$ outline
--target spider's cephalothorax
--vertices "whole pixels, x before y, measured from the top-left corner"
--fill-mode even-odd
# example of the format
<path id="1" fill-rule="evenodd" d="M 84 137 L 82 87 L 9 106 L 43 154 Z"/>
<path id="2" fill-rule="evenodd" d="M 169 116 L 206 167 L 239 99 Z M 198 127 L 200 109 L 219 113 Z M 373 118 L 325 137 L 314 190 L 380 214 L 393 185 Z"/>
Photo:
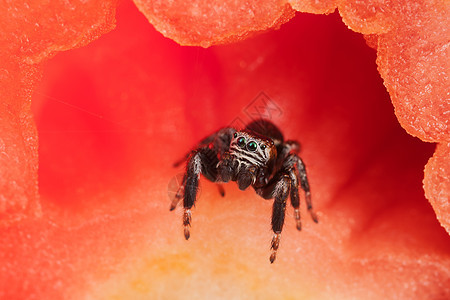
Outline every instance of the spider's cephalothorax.
<path id="1" fill-rule="evenodd" d="M 176 166 L 187 160 L 186 172 L 181 185 L 171 205 L 171 211 L 175 208 L 178 202 L 183 199 L 184 210 L 183 221 L 185 238 L 189 239 L 190 235 L 189 228 L 191 224 L 191 209 L 195 202 L 197 194 L 200 175 L 204 175 L 208 180 L 219 183 L 221 182 L 236 181 L 240 189 L 244 190 L 252 185 L 257 194 L 266 199 L 274 199 L 272 215 L 272 228 L 274 235 L 271 244 L 272 253 L 270 257 L 271 264 L 275 259 L 279 244 L 285 216 L 286 201 L 289 196 L 293 207 L 297 229 L 301 230 L 299 207 L 299 186 L 304 190 L 307 207 L 313 220 L 318 221 L 312 207 L 310 190 L 304 163 L 298 156 L 299 144 L 295 141 L 284 141 L 283 135 L 277 127 L 269 121 L 261 119 L 252 122 L 240 131 L 230 127 L 222 129 L 206 138 L 199 143 L 197 148 L 180 161 L 175 164 Z M 225 191 L 219 184 L 219 189 L 223 197 Z"/>

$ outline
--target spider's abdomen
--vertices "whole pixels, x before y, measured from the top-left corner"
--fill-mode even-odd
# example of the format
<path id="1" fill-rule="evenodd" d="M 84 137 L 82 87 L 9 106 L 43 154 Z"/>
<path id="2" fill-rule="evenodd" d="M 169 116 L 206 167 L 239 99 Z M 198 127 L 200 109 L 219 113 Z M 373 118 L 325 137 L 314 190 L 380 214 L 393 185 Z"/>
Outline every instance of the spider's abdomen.
<path id="1" fill-rule="evenodd" d="M 284 142 L 284 138 L 283 135 L 276 125 L 269 121 L 264 119 L 259 119 L 253 121 L 246 126 L 245 130 L 250 132 L 261 137 L 269 138 L 270 139 L 274 142 L 276 147 Z"/>

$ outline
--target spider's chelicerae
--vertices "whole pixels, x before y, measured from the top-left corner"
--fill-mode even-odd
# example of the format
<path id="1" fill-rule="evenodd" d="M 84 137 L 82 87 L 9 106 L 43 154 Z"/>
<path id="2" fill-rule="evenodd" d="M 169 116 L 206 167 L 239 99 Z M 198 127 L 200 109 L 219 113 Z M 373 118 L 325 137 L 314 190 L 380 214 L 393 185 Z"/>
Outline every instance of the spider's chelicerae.
<path id="1" fill-rule="evenodd" d="M 318 219 L 312 207 L 311 196 L 305 165 L 298 155 L 300 147 L 298 142 L 290 140 L 285 141 L 281 132 L 272 122 L 263 119 L 250 122 L 242 131 L 230 127 L 222 129 L 200 141 L 196 149 L 192 151 L 182 160 L 175 163 L 175 167 L 187 160 L 186 171 L 181 184 L 172 202 L 170 210 L 174 209 L 179 201 L 183 198 L 184 213 L 183 218 L 184 234 L 186 239 L 190 238 L 191 209 L 196 200 L 200 175 L 204 176 L 210 181 L 219 183 L 223 182 L 236 181 L 240 189 L 244 190 L 250 186 L 264 199 L 274 199 L 272 214 L 272 229 L 274 233 L 271 243 L 271 249 L 270 262 L 273 263 L 276 257 L 285 217 L 286 202 L 289 195 L 294 211 L 297 229 L 301 231 L 301 225 L 299 207 L 299 186 L 304 190 L 307 208 L 313 220 L 317 223 Z M 219 185 L 220 193 L 224 196 L 224 189 Z"/>

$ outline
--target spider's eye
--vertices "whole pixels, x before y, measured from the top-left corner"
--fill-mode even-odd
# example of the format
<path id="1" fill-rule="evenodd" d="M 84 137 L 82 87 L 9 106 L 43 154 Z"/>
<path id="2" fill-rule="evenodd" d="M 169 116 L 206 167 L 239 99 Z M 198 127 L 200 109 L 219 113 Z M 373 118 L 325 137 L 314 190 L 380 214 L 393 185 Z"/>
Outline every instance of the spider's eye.
<path id="1" fill-rule="evenodd" d="M 248 150 L 253 152 L 254 151 L 257 149 L 257 145 L 256 142 L 252 141 L 247 144 L 247 148 Z"/>
<path id="2" fill-rule="evenodd" d="M 266 149 L 266 145 L 264 144 L 263 144 L 260 146 L 262 150 L 265 150 Z"/>
<path id="3" fill-rule="evenodd" d="M 237 133 L 236 131 L 234 134 L 234 138 L 236 138 L 238 134 Z"/>
<path id="4" fill-rule="evenodd" d="M 246 147 L 245 146 L 245 139 L 244 137 L 240 137 L 237 141 L 238 146 L 242 148 Z"/>

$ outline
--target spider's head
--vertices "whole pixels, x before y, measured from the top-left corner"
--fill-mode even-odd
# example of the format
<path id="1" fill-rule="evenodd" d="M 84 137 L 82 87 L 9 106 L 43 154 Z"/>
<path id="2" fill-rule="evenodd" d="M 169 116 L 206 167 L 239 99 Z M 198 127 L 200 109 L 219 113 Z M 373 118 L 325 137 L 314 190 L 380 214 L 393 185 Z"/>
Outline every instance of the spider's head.
<path id="1" fill-rule="evenodd" d="M 276 148 L 273 141 L 270 139 L 261 137 L 251 133 L 244 131 L 238 131 L 234 133 L 234 134 L 230 144 L 230 154 L 234 155 L 242 164 L 249 166 L 255 166 L 259 167 L 268 166 L 271 161 L 276 157 Z"/>
<path id="2" fill-rule="evenodd" d="M 230 163 L 223 165 L 220 172 L 224 181 L 232 180 L 236 180 L 242 190 L 246 188 L 251 184 L 255 187 L 260 187 L 265 185 L 268 181 L 276 158 L 277 152 L 274 142 L 271 139 L 264 137 L 245 131 L 236 131 L 233 136 L 229 147 Z"/>

